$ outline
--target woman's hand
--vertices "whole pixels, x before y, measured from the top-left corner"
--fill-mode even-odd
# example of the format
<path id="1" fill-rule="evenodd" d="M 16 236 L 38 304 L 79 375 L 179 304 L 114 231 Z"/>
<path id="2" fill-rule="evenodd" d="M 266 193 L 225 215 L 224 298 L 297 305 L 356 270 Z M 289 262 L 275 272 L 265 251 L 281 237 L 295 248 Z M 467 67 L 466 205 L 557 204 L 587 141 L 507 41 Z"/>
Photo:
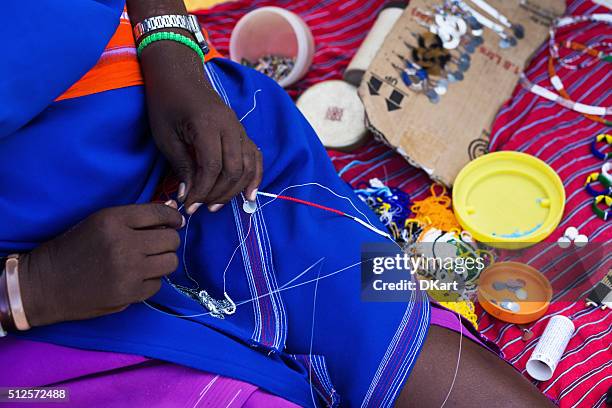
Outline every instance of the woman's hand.
<path id="1" fill-rule="evenodd" d="M 263 169 L 261 153 L 248 137 L 233 111 L 226 106 L 206 80 L 201 61 L 193 51 L 183 45 L 168 40 L 151 44 L 143 52 L 141 58 L 145 81 L 149 120 L 154 138 L 159 148 L 168 160 L 181 182 L 178 198 L 185 203 L 187 213 L 192 214 L 205 202 L 210 211 L 216 211 L 240 192 L 244 192 L 248 200 L 255 200 Z"/>
<path id="2" fill-rule="evenodd" d="M 174 271 L 178 264 L 176 252 L 181 242 L 176 230 L 184 224 L 184 219 L 176 209 L 164 204 L 145 204 L 105 209 L 94 214 L 64 234 L 42 245 L 30 253 L 20 256 L 19 273 L 21 290 L 26 316 L 33 327 L 64 321 L 86 319 L 121 311 L 129 305 L 149 298 L 160 289 L 162 277 Z"/>

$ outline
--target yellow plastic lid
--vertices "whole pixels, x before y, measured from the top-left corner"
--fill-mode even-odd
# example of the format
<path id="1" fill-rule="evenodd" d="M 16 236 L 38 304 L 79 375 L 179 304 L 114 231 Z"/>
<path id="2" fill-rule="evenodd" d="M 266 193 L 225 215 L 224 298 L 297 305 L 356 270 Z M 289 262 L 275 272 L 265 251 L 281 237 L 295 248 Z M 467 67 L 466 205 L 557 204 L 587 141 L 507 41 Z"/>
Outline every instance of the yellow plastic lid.
<path id="1" fill-rule="evenodd" d="M 458 221 L 464 229 L 471 233 L 476 240 L 499 248 L 518 249 L 526 247 L 543 240 L 553 232 L 562 218 L 565 202 L 565 192 L 561 180 L 554 170 L 543 161 L 535 157 L 521 152 L 502 151 L 484 155 L 471 162 L 461 170 L 454 183 L 452 198 L 455 215 Z"/>

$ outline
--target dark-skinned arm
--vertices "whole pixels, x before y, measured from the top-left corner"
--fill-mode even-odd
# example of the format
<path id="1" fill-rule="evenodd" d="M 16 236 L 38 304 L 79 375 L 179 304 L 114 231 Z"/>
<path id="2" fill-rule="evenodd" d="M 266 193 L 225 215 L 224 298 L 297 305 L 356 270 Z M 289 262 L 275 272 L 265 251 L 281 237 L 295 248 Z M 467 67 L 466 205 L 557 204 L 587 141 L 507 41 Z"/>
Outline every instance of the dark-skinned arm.
<path id="1" fill-rule="evenodd" d="M 141 65 L 144 77 L 149 120 L 153 136 L 159 148 L 165 156 L 183 185 L 179 190 L 179 200 L 184 202 L 188 213 L 193 213 L 203 204 L 207 205 L 210 211 L 217 211 L 234 196 L 244 191 L 247 198 L 253 200 L 262 177 L 262 158 L 258 149 L 248 137 L 233 111 L 226 106 L 207 81 L 201 60 L 195 52 L 182 44 L 171 41 L 158 41 L 145 48 L 141 56 Z M 182 0 L 127 0 L 128 12 L 133 25 L 149 17 L 170 14 L 188 14 Z M 189 32 L 179 29 L 169 30 L 193 38 Z"/>

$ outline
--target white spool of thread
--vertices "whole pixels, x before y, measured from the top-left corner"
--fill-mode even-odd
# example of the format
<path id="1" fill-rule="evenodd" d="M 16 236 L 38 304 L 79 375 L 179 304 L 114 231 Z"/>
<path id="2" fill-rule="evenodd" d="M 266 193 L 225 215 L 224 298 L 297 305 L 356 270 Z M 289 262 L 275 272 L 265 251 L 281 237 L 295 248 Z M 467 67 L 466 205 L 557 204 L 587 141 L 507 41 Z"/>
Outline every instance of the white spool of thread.
<path id="1" fill-rule="evenodd" d="M 552 317 L 538 342 L 534 351 L 526 364 L 526 369 L 529 375 L 533 378 L 540 381 L 546 381 L 552 378 L 554 372 L 575 330 L 575 326 L 569 318 L 559 315 Z"/>
<path id="2" fill-rule="evenodd" d="M 344 73 L 344 79 L 355 86 L 359 86 L 365 72 L 381 47 L 386 37 L 403 12 L 406 6 L 406 2 L 392 2 L 384 6 L 379 14 L 374 24 L 346 69 Z"/>
<path id="3" fill-rule="evenodd" d="M 338 80 L 331 80 L 319 83 L 306 90 L 297 101 L 297 106 L 313 128 L 325 147 L 341 150 L 349 150 L 359 146 L 365 138 L 367 131 L 365 124 L 365 110 L 357 92 L 357 88 L 349 83 Z"/>

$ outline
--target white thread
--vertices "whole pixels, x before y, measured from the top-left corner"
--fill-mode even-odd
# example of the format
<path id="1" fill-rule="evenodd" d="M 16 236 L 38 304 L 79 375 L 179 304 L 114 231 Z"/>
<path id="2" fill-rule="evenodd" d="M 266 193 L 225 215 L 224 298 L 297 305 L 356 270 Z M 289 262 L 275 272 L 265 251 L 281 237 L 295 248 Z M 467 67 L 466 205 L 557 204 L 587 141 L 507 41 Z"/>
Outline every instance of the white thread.
<path id="1" fill-rule="evenodd" d="M 236 306 L 240 306 L 273 294 L 292 289 L 311 283 L 315 281 L 327 278 L 350 269 L 363 263 L 363 261 L 359 261 L 348 266 L 342 268 L 335 271 L 322 276 L 323 277 L 316 278 L 291 286 L 283 286 L 276 290 L 236 303 Z M 175 317 L 188 318 L 200 317 L 210 315 L 212 312 L 206 312 L 197 314 L 189 315 L 183 315 L 172 313 L 167 312 L 157 308 L 150 304 L 146 300 L 141 303 L 143 303 L 150 308 L 160 313 Z"/>
<path id="2" fill-rule="evenodd" d="M 258 92 L 262 91 L 261 89 L 257 89 L 254 93 L 253 98 L 253 107 L 243 115 L 239 122 L 242 122 L 248 115 L 254 111 L 257 105 L 256 96 Z"/>
<path id="3" fill-rule="evenodd" d="M 296 280 L 298 279 L 312 269 L 312 268 L 325 259 L 326 258 L 320 258 L 320 259 L 306 269 L 295 277 L 283 285 L 278 288 L 280 288 L 284 287 L 292 283 Z"/>
<path id="4" fill-rule="evenodd" d="M 250 234 L 253 216 L 259 211 L 261 211 L 264 207 L 278 199 L 277 196 L 292 188 L 310 186 L 314 185 L 324 189 L 331 193 L 335 196 L 348 201 L 355 210 L 367 220 L 367 224 L 362 220 L 354 216 L 353 219 L 376 232 L 378 231 L 365 214 L 357 208 L 350 198 L 339 194 L 335 192 L 328 187 L 316 182 L 308 182 L 300 184 L 291 185 L 282 189 L 275 197 L 269 193 L 261 194 L 265 196 L 274 197 L 269 201 L 258 207 L 256 211 L 249 216 L 249 226 L 243 239 L 233 251 L 223 273 L 223 290 L 225 295 L 227 293 L 226 286 L 226 273 L 233 260 L 236 253 L 244 243 Z M 237 307 L 266 296 L 306 284 L 310 283 L 314 280 L 307 281 L 300 284 L 285 288 L 285 286 L 301 276 L 309 269 L 322 260 L 320 260 L 279 289 L 242 302 L 235 303 Z M 146 300 L 142 302 L 149 307 L 157 311 L 171 316 L 187 318 L 205 316 L 211 314 L 208 312 L 191 315 L 180 315 L 163 311 L 151 305 Z M 187 277 L 196 283 L 199 289 L 199 284 L 188 272 L 185 253 L 188 241 L 187 229 L 186 230 L 183 247 L 183 263 Z M 335 274 L 362 263 L 361 261 L 357 263 L 324 276 L 324 278 L 335 275 Z M 387 233 L 387 238 L 401 249 L 401 247 Z M 192 214 L 187 221 L 186 228 L 188 227 Z M 179 210 L 185 207 L 181 206 Z"/>
<path id="5" fill-rule="evenodd" d="M 316 304 L 318 287 L 321 269 L 322 265 L 321 265 L 318 272 L 317 279 L 314 290 L 313 303 L 312 321 L 311 328 L 311 336 L 309 350 L 309 381 L 311 397 L 314 407 L 318 406 L 315 401 L 312 383 L 312 364 L 313 366 L 312 357 L 312 352 L 314 340 L 315 317 L 316 313 Z"/>
<path id="6" fill-rule="evenodd" d="M 458 312 L 457 315 L 459 322 L 460 333 L 459 350 L 458 355 L 455 372 L 453 378 L 450 388 L 440 408 L 443 408 L 448 400 L 451 394 L 456 381 L 460 364 L 461 355 L 462 349 L 463 327 L 463 323 L 462 323 L 460 314 Z"/>
<path id="7" fill-rule="evenodd" d="M 372 231 L 386 238 L 392 239 L 391 238 L 390 234 L 389 234 L 378 229 L 370 225 L 369 225 L 360 219 L 356 217 L 352 217 L 352 219 Z"/>

